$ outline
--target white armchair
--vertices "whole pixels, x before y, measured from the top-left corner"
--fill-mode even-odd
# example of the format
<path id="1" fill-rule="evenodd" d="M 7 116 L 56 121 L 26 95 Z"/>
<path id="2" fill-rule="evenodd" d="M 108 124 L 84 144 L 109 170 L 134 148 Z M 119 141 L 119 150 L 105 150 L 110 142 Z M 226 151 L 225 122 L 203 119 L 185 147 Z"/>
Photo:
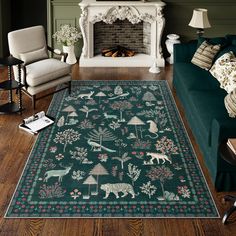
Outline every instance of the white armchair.
<path id="1" fill-rule="evenodd" d="M 71 66 L 65 63 L 66 54 L 62 53 L 58 50 L 54 50 L 50 47 L 47 46 L 46 41 L 45 32 L 43 26 L 36 26 L 32 27 L 26 28 L 19 30 L 13 31 L 8 34 L 8 41 L 10 54 L 14 57 L 24 61 L 21 70 L 21 81 L 24 86 L 23 91 L 32 98 L 32 103 L 34 110 L 36 105 L 36 100 L 46 96 L 35 97 L 36 95 L 46 90 L 56 86 L 60 84 L 65 84 L 62 88 L 53 92 L 57 92 L 67 88 L 71 93 Z M 64 58 L 64 62 L 53 58 L 49 58 L 48 50 L 53 53 L 61 55 Z M 13 68 L 15 78 L 18 79 L 18 72 L 17 68 Z M 45 96 L 52 94 L 51 92 Z"/>

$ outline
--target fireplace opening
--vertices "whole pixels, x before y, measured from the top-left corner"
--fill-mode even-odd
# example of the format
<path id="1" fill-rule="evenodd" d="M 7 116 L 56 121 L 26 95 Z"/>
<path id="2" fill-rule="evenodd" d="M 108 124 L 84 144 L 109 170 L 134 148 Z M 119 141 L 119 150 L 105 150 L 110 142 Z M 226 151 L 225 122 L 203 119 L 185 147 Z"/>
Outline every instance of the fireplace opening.
<path id="1" fill-rule="evenodd" d="M 136 24 L 132 24 L 131 22 L 127 20 L 117 20 L 111 24 L 107 24 L 101 21 L 94 24 L 94 56 L 102 54 L 103 56 L 120 57 L 129 57 L 133 56 L 138 53 L 150 55 L 151 51 L 151 24 L 147 22 L 141 22 Z"/>
<path id="2" fill-rule="evenodd" d="M 102 52 L 102 56 L 107 57 L 131 57 L 135 55 L 135 51 L 124 47 L 119 45 L 118 46 L 110 47 L 112 48 L 103 49 Z"/>

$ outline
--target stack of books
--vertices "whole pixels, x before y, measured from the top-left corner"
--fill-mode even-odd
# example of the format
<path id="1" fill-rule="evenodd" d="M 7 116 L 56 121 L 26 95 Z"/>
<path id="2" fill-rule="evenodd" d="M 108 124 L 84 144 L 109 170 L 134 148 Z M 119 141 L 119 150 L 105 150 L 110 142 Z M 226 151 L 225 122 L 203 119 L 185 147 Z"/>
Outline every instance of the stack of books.
<path id="1" fill-rule="evenodd" d="M 236 138 L 234 139 L 228 139 L 227 144 L 228 146 L 235 155 L 236 155 Z"/>
<path id="2" fill-rule="evenodd" d="M 27 132 L 32 134 L 36 134 L 41 130 L 53 124 L 54 123 L 54 119 L 46 115 L 44 111 L 40 111 L 42 112 L 36 113 L 36 114 L 25 119 L 23 121 L 19 126 L 19 128 Z"/>

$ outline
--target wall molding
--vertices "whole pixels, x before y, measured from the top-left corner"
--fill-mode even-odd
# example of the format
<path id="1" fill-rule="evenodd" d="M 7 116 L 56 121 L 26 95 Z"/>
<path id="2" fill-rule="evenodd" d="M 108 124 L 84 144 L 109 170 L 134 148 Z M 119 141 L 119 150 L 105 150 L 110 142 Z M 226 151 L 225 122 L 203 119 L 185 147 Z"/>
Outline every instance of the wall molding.
<path id="1" fill-rule="evenodd" d="M 56 41 L 52 38 L 52 35 L 58 30 L 59 30 L 60 26 L 64 24 L 69 24 L 75 27 L 79 28 L 80 9 L 79 5 L 78 5 L 80 1 L 78 0 L 72 1 L 66 2 L 68 1 L 63 1 L 47 0 L 47 17 L 48 37 L 48 44 L 53 47 L 61 48 L 61 45 L 57 45 Z M 77 56 L 81 53 L 79 51 L 82 49 L 78 47 L 75 47 L 75 51 Z"/>
<path id="2" fill-rule="evenodd" d="M 179 6 L 179 4 L 186 5 L 196 5 L 200 6 L 200 5 L 217 6 L 236 6 L 235 0 L 232 0 L 232 2 L 227 2 L 223 1 L 221 2 L 217 1 L 219 2 L 214 1 L 214 3 L 212 2 L 207 2 L 203 0 L 204 1 L 191 1 L 193 2 L 187 1 L 179 1 L 171 0 L 169 1 L 170 0 L 164 2 L 167 4 L 167 7 L 169 3 L 174 4 L 178 3 Z"/>
<path id="3" fill-rule="evenodd" d="M 50 0 L 51 4 L 54 6 L 78 6 L 78 5 L 80 1 L 81 0 L 73 1 L 68 1 L 70 2 L 66 1 L 52 1 Z"/>
<path id="4" fill-rule="evenodd" d="M 80 2 L 68 3 L 64 2 L 66 3 L 53 3 L 52 1 L 52 5 L 55 6 L 78 6 L 78 3 Z"/>

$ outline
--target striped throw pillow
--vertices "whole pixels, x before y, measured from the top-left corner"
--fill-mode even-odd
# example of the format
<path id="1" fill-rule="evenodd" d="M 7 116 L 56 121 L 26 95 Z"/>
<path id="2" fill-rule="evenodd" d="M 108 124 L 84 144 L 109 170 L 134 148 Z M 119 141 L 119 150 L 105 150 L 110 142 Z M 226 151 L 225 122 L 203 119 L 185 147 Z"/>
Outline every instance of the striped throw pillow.
<path id="1" fill-rule="evenodd" d="M 233 118 L 235 118 L 236 116 L 236 89 L 233 90 L 233 91 L 226 96 L 224 100 L 225 106 L 228 112 L 230 117 Z"/>
<path id="2" fill-rule="evenodd" d="M 214 45 L 210 44 L 206 41 L 204 41 L 199 47 L 195 53 L 191 61 L 194 64 L 198 66 L 203 69 L 209 70 L 211 67 L 213 60 L 215 56 L 218 52 L 220 49 L 221 44 Z"/>

